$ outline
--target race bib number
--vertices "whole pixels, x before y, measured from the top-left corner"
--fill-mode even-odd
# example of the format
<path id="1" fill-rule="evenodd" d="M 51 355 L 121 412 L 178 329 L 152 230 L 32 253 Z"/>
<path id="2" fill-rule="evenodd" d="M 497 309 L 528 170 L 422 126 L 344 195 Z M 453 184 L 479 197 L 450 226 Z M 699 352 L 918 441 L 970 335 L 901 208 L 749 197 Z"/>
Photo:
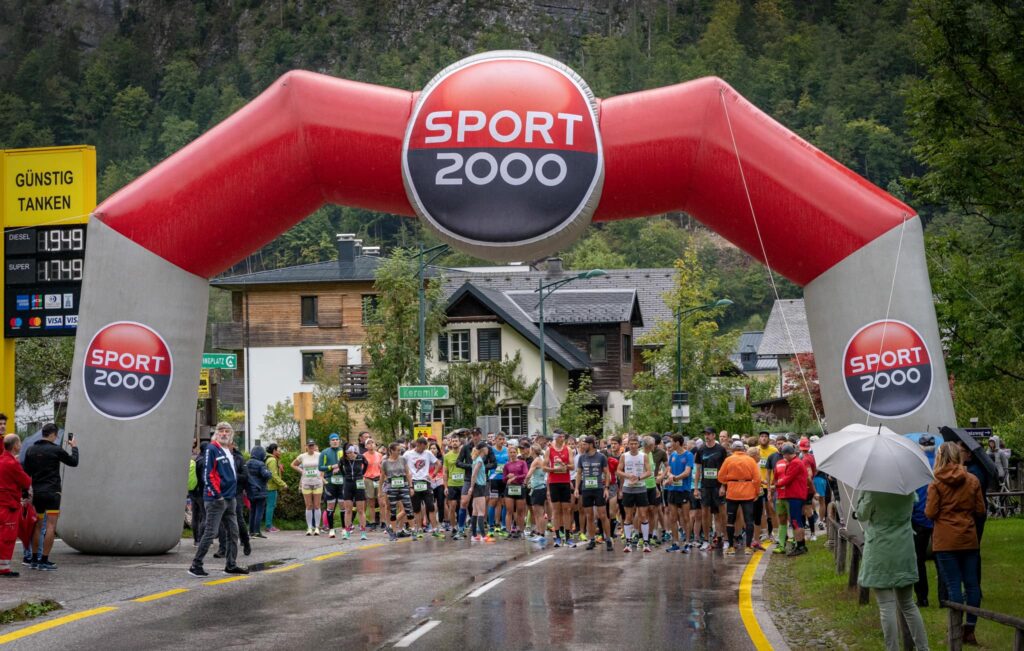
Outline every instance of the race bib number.
<path id="1" fill-rule="evenodd" d="M 767 461 L 769 461 L 765 458 L 760 460 L 759 463 L 760 468 L 765 469 L 763 468 L 767 468 Z"/>
<path id="2" fill-rule="evenodd" d="M 584 489 L 595 489 L 599 488 L 598 482 L 598 478 L 594 477 L 585 477 L 584 480 Z"/>
<path id="3" fill-rule="evenodd" d="M 451 471 L 450 481 L 463 481 L 465 474 L 464 470 L 460 469 Z"/>
<path id="4" fill-rule="evenodd" d="M 504 464 L 500 464 L 496 466 L 495 473 L 498 474 L 503 474 L 504 466 Z"/>
<path id="5" fill-rule="evenodd" d="M 307 479 L 315 479 L 319 477 L 319 472 L 317 468 L 303 468 L 303 477 Z"/>
<path id="6" fill-rule="evenodd" d="M 522 485 L 510 484 L 507 487 L 507 494 L 514 497 L 522 495 Z"/>
<path id="7" fill-rule="evenodd" d="M 393 488 L 402 488 L 406 487 L 406 481 L 405 477 L 397 476 L 390 479 L 390 486 Z"/>
<path id="8" fill-rule="evenodd" d="M 718 473 L 718 469 L 705 468 L 704 471 L 703 476 L 705 480 L 713 479 L 717 479 Z"/>
<path id="9" fill-rule="evenodd" d="M 674 487 L 680 487 L 684 484 L 682 480 L 675 480 L 670 483 Z"/>
<path id="10" fill-rule="evenodd" d="M 429 483 L 425 481 L 414 481 L 414 492 L 423 492 L 429 490 Z"/>
<path id="11" fill-rule="evenodd" d="M 330 479 L 330 483 L 334 485 L 339 485 L 343 484 L 343 477 L 337 475 L 333 475 Z"/>
<path id="12" fill-rule="evenodd" d="M 365 489 L 365 481 L 362 479 L 357 479 L 355 482 L 356 489 L 363 490 Z"/>

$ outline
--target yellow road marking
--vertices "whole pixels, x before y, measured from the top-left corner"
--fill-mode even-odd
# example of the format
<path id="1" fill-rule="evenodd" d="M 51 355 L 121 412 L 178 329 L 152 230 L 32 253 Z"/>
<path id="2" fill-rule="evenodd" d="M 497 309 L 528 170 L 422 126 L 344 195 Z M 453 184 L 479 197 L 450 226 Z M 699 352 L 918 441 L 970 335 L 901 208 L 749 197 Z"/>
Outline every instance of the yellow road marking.
<path id="1" fill-rule="evenodd" d="M 316 561 L 322 561 L 337 557 L 348 553 L 344 551 L 338 551 L 336 552 L 332 552 L 315 557 L 311 560 Z"/>
<path id="2" fill-rule="evenodd" d="M 93 616 L 106 613 L 117 610 L 117 607 L 109 607 L 101 607 L 72 614 L 23 628 L 0 636 L 0 644 L 4 644 L 10 642 L 41 632 L 73 622 Z"/>
<path id="3" fill-rule="evenodd" d="M 204 585 L 213 586 L 220 585 L 232 582 L 243 580 L 249 578 L 248 576 L 234 576 L 230 577 L 204 582 Z"/>
<path id="4" fill-rule="evenodd" d="M 263 572 L 263 573 L 267 574 L 272 573 L 277 573 L 289 571 L 303 566 L 305 563 L 296 563 L 294 564 L 288 565 L 277 568 Z"/>
<path id="5" fill-rule="evenodd" d="M 373 543 L 375 544 L 370 544 L 361 546 L 357 549 L 371 549 L 381 547 L 385 546 L 384 545 L 383 543 Z"/>
<path id="6" fill-rule="evenodd" d="M 178 588 L 165 591 L 134 599 L 132 601 L 143 603 L 152 601 L 184 593 L 190 591 L 187 589 Z"/>
<path id="7" fill-rule="evenodd" d="M 739 607 L 741 618 L 748 634 L 757 651 L 772 651 L 773 648 L 762 631 L 753 609 L 752 594 L 752 586 L 755 573 L 764 552 L 757 551 L 753 554 L 744 571 L 741 579 L 739 593 Z"/>
<path id="8" fill-rule="evenodd" d="M 400 543 L 408 543 L 413 542 L 413 538 L 404 538 L 406 539 L 401 539 L 396 542 Z M 377 546 L 383 546 L 382 544 L 378 544 Z"/>

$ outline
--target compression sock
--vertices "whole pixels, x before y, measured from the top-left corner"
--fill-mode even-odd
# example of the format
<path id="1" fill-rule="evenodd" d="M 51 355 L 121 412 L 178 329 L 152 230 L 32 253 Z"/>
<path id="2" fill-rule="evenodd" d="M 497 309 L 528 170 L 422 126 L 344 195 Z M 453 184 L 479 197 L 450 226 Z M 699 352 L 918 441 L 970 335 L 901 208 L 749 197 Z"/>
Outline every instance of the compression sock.
<path id="1" fill-rule="evenodd" d="M 457 515 L 457 525 L 460 530 L 464 529 L 466 521 L 467 513 L 466 509 L 459 507 Z"/>
<path id="2" fill-rule="evenodd" d="M 649 541 L 650 533 L 650 526 L 648 522 L 641 522 L 641 528 L 642 536 L 645 543 Z"/>
<path id="3" fill-rule="evenodd" d="M 633 538 L 634 528 L 632 524 L 624 524 L 624 530 L 625 536 L 627 541 L 629 541 Z"/>
<path id="4" fill-rule="evenodd" d="M 609 537 L 614 539 L 615 535 L 615 532 L 617 528 L 618 521 L 615 519 L 610 519 L 610 528 Z"/>
<path id="5" fill-rule="evenodd" d="M 314 519 L 313 517 L 314 522 L 319 522 L 322 516 L 322 511 L 319 509 L 314 509 L 313 513 L 314 515 Z"/>
<path id="6" fill-rule="evenodd" d="M 568 536 L 565 527 L 561 527 L 558 532 L 560 536 L 563 540 L 568 540 Z"/>
<path id="7" fill-rule="evenodd" d="M 335 510 L 328 508 L 325 513 L 327 521 L 328 526 L 325 528 L 329 529 L 334 528 L 334 522 Z M 342 528 L 345 529 L 345 517 L 343 511 L 342 516 Z"/>
<path id="8" fill-rule="evenodd" d="M 313 510 L 309 509 L 305 511 L 307 526 L 309 529 L 313 528 L 314 524 Z"/>
<path id="9" fill-rule="evenodd" d="M 784 524 L 780 524 L 778 528 L 778 541 L 780 547 L 785 548 L 787 540 L 787 533 L 788 527 Z"/>
<path id="10" fill-rule="evenodd" d="M 580 518 L 580 514 L 578 510 L 573 513 L 573 518 L 575 526 L 575 531 L 579 532 L 581 531 Z"/>

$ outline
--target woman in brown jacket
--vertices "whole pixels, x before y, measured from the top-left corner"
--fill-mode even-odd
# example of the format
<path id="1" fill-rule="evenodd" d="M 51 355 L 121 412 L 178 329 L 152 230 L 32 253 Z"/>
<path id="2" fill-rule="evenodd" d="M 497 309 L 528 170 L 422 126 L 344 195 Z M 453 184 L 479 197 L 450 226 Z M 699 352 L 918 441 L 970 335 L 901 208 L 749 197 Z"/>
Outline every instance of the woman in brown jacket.
<path id="1" fill-rule="evenodd" d="M 934 524 L 932 544 L 938 570 L 948 588 L 950 601 L 963 604 L 965 594 L 967 606 L 979 607 L 981 600 L 980 575 L 980 549 L 974 518 L 985 513 L 985 504 L 979 481 L 961 465 L 961 453 L 956 443 L 946 442 L 938 450 L 934 470 L 935 480 L 929 485 L 925 514 Z M 974 634 L 977 617 L 968 614 L 963 634 L 964 644 L 977 644 Z"/>

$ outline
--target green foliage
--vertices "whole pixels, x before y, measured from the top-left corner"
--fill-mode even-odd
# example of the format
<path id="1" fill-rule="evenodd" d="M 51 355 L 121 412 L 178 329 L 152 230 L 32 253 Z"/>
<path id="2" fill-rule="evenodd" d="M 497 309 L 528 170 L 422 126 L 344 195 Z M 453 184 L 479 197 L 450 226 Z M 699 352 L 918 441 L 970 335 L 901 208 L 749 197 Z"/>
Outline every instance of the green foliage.
<path id="1" fill-rule="evenodd" d="M 592 378 L 587 374 L 581 374 L 575 385 L 570 387 L 560 407 L 558 417 L 554 419 L 553 426 L 561 428 L 571 435 L 576 436 L 582 436 L 589 435 L 600 436 L 602 427 L 602 420 L 600 414 L 592 408 L 597 403 L 597 398 L 591 390 Z"/>
<path id="2" fill-rule="evenodd" d="M 259 438 L 264 441 L 294 441 L 293 446 L 297 443 L 299 435 L 299 425 L 294 419 L 294 407 L 291 397 L 268 406 L 260 431 Z"/>
<path id="3" fill-rule="evenodd" d="M 26 338 L 17 340 L 15 349 L 16 381 L 15 400 L 18 408 L 39 409 L 57 400 L 65 400 L 70 382 L 70 372 L 74 351 L 74 338 L 68 337 L 48 338 Z"/>
<path id="4" fill-rule="evenodd" d="M 36 618 L 55 610 L 63 608 L 58 602 L 47 599 L 40 601 L 23 602 L 15 607 L 0 611 L 0 625 L 4 625 Z"/>
<path id="5" fill-rule="evenodd" d="M 409 431 L 415 417 L 415 401 L 398 401 L 397 389 L 398 385 L 415 383 L 418 378 L 419 339 L 418 326 L 418 253 L 410 249 L 396 249 L 377 269 L 374 287 L 378 296 L 378 302 L 371 316 L 372 322 L 368 327 L 364 349 L 371 365 L 368 377 L 368 398 L 365 404 L 367 425 L 387 441 L 404 429 Z M 434 278 L 426 282 L 425 350 L 429 351 L 444 315 L 440 279 Z"/>

